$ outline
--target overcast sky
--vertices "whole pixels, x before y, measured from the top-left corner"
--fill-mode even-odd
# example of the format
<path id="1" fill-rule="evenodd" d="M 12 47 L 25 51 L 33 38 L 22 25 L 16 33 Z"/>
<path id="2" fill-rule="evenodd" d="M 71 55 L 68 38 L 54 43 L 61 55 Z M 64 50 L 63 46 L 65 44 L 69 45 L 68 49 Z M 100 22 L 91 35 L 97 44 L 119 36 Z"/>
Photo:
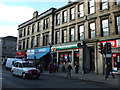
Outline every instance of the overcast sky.
<path id="1" fill-rule="evenodd" d="M 24 22 L 32 18 L 33 17 L 33 13 L 34 11 L 38 11 L 40 15 L 40 13 L 42 13 L 47 10 L 53 7 L 55 8 L 59 8 L 67 4 L 68 0 L 0 0 L 0 37 L 11 36 L 17 36 L 17 31 L 18 25 L 19 25 Z M 70 1 L 74 1 L 76 0 L 72 0 Z"/>

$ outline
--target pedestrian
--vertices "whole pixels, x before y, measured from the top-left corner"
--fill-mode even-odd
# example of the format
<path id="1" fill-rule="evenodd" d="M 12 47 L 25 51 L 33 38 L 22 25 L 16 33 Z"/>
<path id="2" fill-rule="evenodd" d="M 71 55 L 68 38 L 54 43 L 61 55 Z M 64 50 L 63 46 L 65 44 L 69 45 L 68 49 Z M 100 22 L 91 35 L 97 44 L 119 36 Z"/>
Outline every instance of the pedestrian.
<path id="1" fill-rule="evenodd" d="M 53 72 L 55 73 L 57 69 L 56 64 L 57 63 L 54 63 L 53 68 Z"/>
<path id="2" fill-rule="evenodd" d="M 109 62 L 108 61 L 106 68 L 106 76 L 105 80 L 107 80 L 109 75 L 112 75 L 113 78 L 115 78 L 114 74 L 111 72 L 113 71 L 112 68 L 112 64 Z"/>
<path id="3" fill-rule="evenodd" d="M 51 62 L 49 65 L 49 73 L 52 74 L 53 68 L 53 64 Z"/>
<path id="4" fill-rule="evenodd" d="M 77 75 L 79 68 L 79 63 L 76 62 L 75 65 L 75 72 Z"/>
<path id="5" fill-rule="evenodd" d="M 56 64 L 56 70 L 58 73 L 59 70 L 59 66 L 57 62 Z"/>
<path id="6" fill-rule="evenodd" d="M 67 76 L 70 76 L 71 78 L 71 72 L 72 68 L 71 63 L 68 63 L 67 70 L 68 68 L 68 72 Z"/>
<path id="7" fill-rule="evenodd" d="M 65 62 L 64 62 L 62 67 L 62 71 L 65 72 Z"/>

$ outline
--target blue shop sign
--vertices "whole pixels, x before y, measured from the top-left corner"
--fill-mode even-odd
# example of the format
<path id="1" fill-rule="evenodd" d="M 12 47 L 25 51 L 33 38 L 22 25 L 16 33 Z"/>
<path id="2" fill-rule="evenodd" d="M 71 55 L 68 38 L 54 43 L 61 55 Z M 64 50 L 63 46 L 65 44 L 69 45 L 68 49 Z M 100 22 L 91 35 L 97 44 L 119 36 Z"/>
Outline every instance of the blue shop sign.
<path id="1" fill-rule="evenodd" d="M 44 56 L 48 53 L 49 53 L 50 49 L 50 47 L 45 47 L 43 48 L 39 48 L 35 49 L 34 55 L 33 55 L 27 58 L 30 59 L 34 59 L 34 56 L 36 56 L 36 59 L 39 59 Z"/>
<path id="2" fill-rule="evenodd" d="M 41 48 L 35 49 L 35 53 L 48 53 L 50 51 L 50 47 L 43 47 L 45 48 Z"/>

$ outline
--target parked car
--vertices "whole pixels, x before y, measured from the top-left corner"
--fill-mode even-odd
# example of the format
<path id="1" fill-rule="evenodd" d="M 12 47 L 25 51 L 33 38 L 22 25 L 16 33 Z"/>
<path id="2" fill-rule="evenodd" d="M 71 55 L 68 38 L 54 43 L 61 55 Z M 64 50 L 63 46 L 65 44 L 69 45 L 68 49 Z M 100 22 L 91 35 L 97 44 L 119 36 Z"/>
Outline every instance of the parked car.
<path id="1" fill-rule="evenodd" d="M 22 59 L 14 58 L 7 58 L 6 64 L 6 68 L 7 70 L 12 68 L 12 63 L 15 61 L 22 61 Z"/>
<path id="2" fill-rule="evenodd" d="M 23 79 L 28 78 L 37 78 L 38 79 L 40 75 L 40 71 L 34 67 L 33 63 L 30 61 L 15 61 L 12 66 L 12 67 L 11 71 L 13 76 L 18 75 L 18 76 L 22 76 Z"/>

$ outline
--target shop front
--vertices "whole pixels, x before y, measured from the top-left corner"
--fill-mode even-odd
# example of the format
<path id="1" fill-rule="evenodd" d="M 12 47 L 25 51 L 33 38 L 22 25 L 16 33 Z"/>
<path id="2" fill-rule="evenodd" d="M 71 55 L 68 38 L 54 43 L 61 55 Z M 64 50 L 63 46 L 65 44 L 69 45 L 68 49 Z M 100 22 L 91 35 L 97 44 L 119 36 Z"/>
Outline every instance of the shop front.
<path id="1" fill-rule="evenodd" d="M 50 60 L 50 52 L 49 54 L 50 50 L 50 47 L 42 47 L 44 48 L 39 48 L 35 49 L 27 50 L 27 59 L 31 61 L 37 65 L 35 66 L 42 65 L 43 65 L 47 67 Z"/>
<path id="2" fill-rule="evenodd" d="M 105 58 L 108 59 L 105 61 L 110 60 L 112 64 L 112 68 L 114 72 L 120 73 L 120 39 L 118 39 L 114 40 L 102 41 L 99 43 L 103 43 L 104 46 L 106 42 L 110 42 L 111 44 L 112 49 L 111 58 L 109 59 Z M 103 64 L 103 66 L 104 66 L 104 65 Z"/>
<path id="3" fill-rule="evenodd" d="M 72 65 L 74 69 L 75 63 L 79 63 L 80 69 L 81 70 L 82 70 L 83 60 L 83 51 L 81 43 L 77 43 L 75 44 L 70 44 L 57 46 L 53 46 L 51 49 L 53 54 L 53 62 L 56 62 L 56 60 L 60 67 L 62 67 L 65 63 L 66 67 L 69 62 L 72 64 Z M 54 59 L 55 58 L 57 59 Z"/>

